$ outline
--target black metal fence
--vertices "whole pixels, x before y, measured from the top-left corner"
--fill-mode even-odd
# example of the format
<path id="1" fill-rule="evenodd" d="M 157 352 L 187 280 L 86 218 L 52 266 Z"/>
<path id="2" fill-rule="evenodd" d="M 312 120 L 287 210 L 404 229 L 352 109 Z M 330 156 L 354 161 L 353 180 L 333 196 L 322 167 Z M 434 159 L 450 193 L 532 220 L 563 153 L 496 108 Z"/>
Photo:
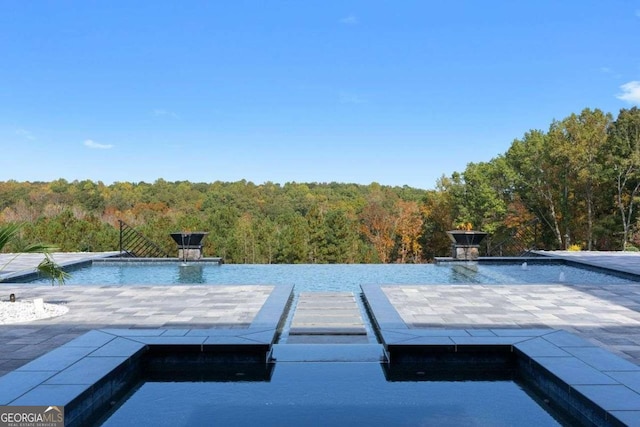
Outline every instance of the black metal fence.
<path id="1" fill-rule="evenodd" d="M 118 220 L 120 228 L 120 238 L 119 243 L 121 256 L 136 257 L 147 257 L 160 258 L 169 257 L 169 254 L 158 245 L 136 230 L 121 220 Z"/>
<path id="2" fill-rule="evenodd" d="M 505 257 L 510 256 L 525 256 L 530 255 L 531 251 L 539 249 L 539 241 L 541 232 L 539 220 L 535 219 L 517 228 L 506 229 L 492 237 L 485 246 L 483 256 Z"/>

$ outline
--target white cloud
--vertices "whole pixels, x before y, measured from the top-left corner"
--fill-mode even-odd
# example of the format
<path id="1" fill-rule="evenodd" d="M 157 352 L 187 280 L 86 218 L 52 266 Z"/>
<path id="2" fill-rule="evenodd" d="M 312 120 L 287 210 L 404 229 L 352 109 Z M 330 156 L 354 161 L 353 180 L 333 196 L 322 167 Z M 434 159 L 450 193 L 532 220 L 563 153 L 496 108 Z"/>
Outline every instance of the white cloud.
<path id="1" fill-rule="evenodd" d="M 366 102 L 366 100 L 358 95 L 353 93 L 343 92 L 342 91 L 339 95 L 339 102 L 342 104 L 362 104 Z"/>
<path id="2" fill-rule="evenodd" d="M 179 117 L 176 113 L 162 109 L 154 109 L 152 112 L 153 115 L 157 117 L 170 117 L 175 119 L 179 118 Z"/>
<path id="3" fill-rule="evenodd" d="M 345 17 L 340 20 L 341 23 L 347 25 L 355 25 L 359 24 L 359 21 L 357 17 L 353 15 L 348 15 L 350 16 Z"/>
<path id="4" fill-rule="evenodd" d="M 34 140 L 36 139 L 33 135 L 32 133 L 27 130 L 23 129 L 17 129 L 15 132 L 15 134 L 26 139 L 30 140 Z"/>
<path id="5" fill-rule="evenodd" d="M 101 144 L 89 139 L 84 141 L 84 145 L 89 148 L 96 149 L 110 149 L 114 147 L 113 145 L 109 144 Z"/>
<path id="6" fill-rule="evenodd" d="M 619 99 L 632 103 L 640 103 L 640 81 L 631 81 L 619 87 L 622 89 L 623 93 L 616 96 Z"/>

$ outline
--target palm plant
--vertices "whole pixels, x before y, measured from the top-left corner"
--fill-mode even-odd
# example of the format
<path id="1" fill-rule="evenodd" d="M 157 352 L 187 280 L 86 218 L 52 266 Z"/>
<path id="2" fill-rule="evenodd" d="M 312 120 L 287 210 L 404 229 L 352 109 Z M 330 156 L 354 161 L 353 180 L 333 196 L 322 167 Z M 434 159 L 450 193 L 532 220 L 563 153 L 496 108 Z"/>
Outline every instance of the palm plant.
<path id="1" fill-rule="evenodd" d="M 38 272 L 51 279 L 52 285 L 57 281 L 61 286 L 70 275 L 66 272 L 52 259 L 50 253 L 58 249 L 53 246 L 40 243 L 23 246 L 19 252 L 32 253 L 43 253 L 45 258 L 37 267 Z M 0 253 L 10 243 L 17 240 L 19 236 L 19 232 L 23 224 L 16 223 L 0 224 Z M 18 254 L 11 258 L 7 262 L 0 266 L 0 271 L 4 270 L 7 266 L 17 258 Z"/>

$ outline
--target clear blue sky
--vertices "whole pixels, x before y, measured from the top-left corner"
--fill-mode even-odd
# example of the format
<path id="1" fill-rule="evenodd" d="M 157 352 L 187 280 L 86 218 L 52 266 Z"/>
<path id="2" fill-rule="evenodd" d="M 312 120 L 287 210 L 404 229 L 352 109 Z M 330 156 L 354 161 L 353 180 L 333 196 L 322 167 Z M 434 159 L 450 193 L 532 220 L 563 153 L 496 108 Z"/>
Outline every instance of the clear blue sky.
<path id="1" fill-rule="evenodd" d="M 299 1 L 41 1 L 3 0 L 0 4 L 0 180 L 37 181 L 88 179 L 110 183 L 118 181 L 190 180 L 200 182 L 248 180 L 258 184 L 265 182 L 353 182 L 433 188 L 439 176 L 463 170 L 468 162 L 486 161 L 506 151 L 513 140 L 531 129 L 547 129 L 551 121 L 590 107 L 613 113 L 640 103 L 640 0 L 436 1 L 311 0 Z"/>

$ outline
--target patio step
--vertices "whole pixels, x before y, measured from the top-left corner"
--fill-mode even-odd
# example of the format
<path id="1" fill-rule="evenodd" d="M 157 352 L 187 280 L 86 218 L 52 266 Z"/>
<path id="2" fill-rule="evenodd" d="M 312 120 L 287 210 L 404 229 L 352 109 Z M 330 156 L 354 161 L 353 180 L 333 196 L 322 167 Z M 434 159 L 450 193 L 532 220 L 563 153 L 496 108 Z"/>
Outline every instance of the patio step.
<path id="1" fill-rule="evenodd" d="M 288 343 L 315 342 L 322 343 L 335 342 L 354 343 L 359 342 L 363 343 L 368 342 L 367 335 L 367 330 L 354 294 L 350 292 L 303 292 L 299 294 L 298 300 L 290 326 Z"/>

